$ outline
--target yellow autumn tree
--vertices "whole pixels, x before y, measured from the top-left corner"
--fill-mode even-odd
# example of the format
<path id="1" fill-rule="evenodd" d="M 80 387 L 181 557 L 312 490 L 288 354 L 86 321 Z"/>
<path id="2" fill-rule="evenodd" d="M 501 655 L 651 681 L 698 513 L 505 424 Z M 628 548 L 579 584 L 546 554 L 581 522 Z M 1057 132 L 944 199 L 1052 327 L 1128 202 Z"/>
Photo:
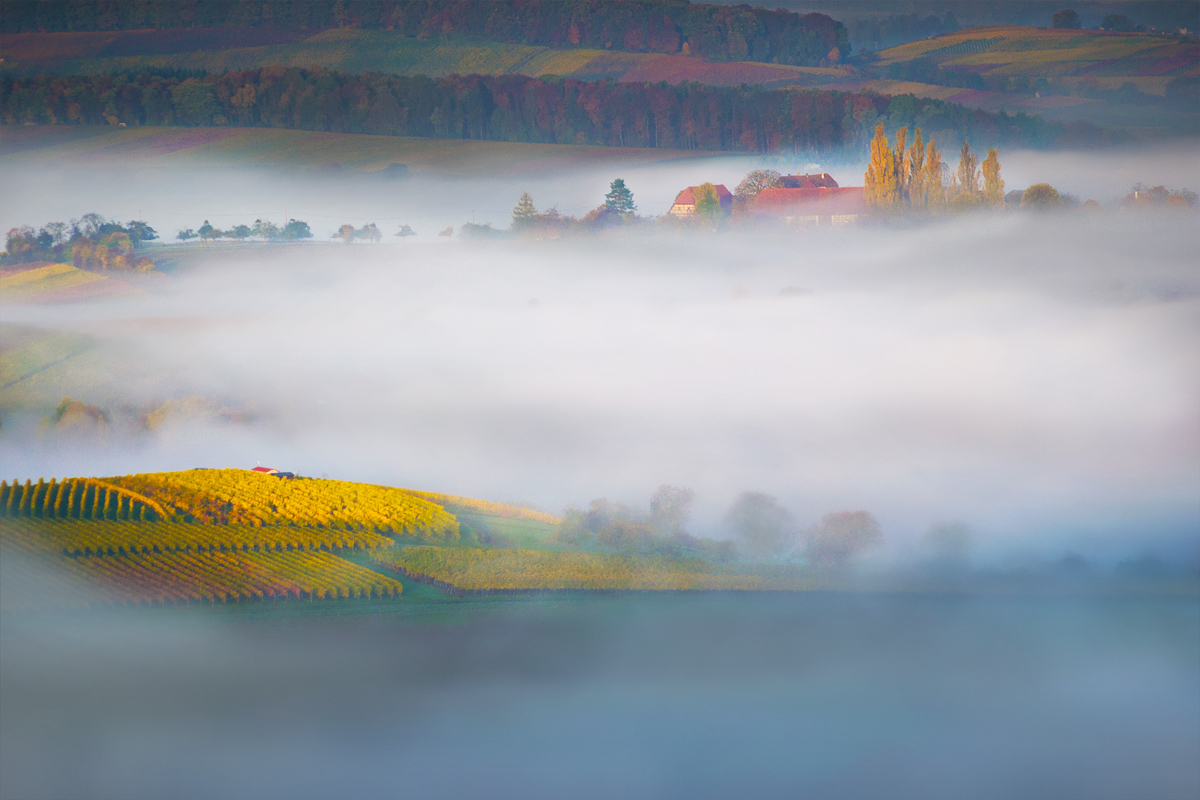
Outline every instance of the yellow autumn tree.
<path id="1" fill-rule="evenodd" d="M 915 128 L 914 139 L 908 150 L 906 158 L 908 175 L 907 193 L 910 206 L 914 208 L 925 208 L 925 189 L 927 181 L 927 176 L 925 170 L 925 148 L 920 128 Z"/>
<path id="2" fill-rule="evenodd" d="M 936 146 L 936 141 L 931 138 L 927 144 L 924 162 L 923 192 L 924 206 L 931 211 L 936 211 L 941 209 L 945 206 L 946 196 L 942 175 L 944 168 L 940 151 Z"/>
<path id="3" fill-rule="evenodd" d="M 869 208 L 879 211 L 890 211 L 896 206 L 898 197 L 895 157 L 884 133 L 884 126 L 880 122 L 872 139 L 870 161 L 864 179 L 864 199 Z"/>
<path id="4" fill-rule="evenodd" d="M 987 204 L 996 207 L 1003 206 L 1005 201 L 1004 188 L 1005 184 L 1000 175 L 1001 164 L 998 160 L 998 151 L 992 147 L 988 152 L 987 157 L 982 164 L 982 170 L 984 186 L 984 199 Z"/>
<path id="5" fill-rule="evenodd" d="M 907 195 L 910 175 L 907 162 L 907 137 L 908 131 L 907 127 L 902 127 L 897 131 L 893 153 L 895 164 L 897 195 L 897 205 L 903 205 Z"/>

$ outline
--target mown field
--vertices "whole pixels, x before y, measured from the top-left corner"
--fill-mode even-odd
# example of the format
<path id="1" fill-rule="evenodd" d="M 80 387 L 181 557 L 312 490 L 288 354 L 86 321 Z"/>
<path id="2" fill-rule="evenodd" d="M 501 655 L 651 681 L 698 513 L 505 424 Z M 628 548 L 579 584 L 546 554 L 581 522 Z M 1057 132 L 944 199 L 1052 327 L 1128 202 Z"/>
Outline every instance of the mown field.
<path id="1" fill-rule="evenodd" d="M 565 49 L 481 41 L 406 38 L 381 30 L 334 29 L 307 36 L 250 46 L 241 41 L 222 46 L 218 37 L 197 35 L 181 37 L 174 31 L 148 31 L 9 34 L 0 38 L 0 43 L 13 69 L 29 68 L 60 74 L 107 73 L 166 68 L 218 72 L 257 69 L 264 66 L 310 67 L 314 65 L 350 72 L 382 72 L 439 77 L 454 74 L 519 74 L 533 76 L 552 74 L 573 77 L 675 83 L 686 80 L 729 86 L 745 83 L 812 85 L 847 75 L 842 68 L 805 67 L 747 62 L 708 62 L 701 58 L 678 55 L 620 52 L 592 49 Z"/>
<path id="2" fill-rule="evenodd" d="M 123 167 L 171 168 L 252 167 L 344 171 L 374 173 L 394 163 L 406 164 L 411 172 L 450 176 L 512 176 L 586 168 L 610 163 L 637 164 L 713 156 L 707 151 L 517 143 L 454 139 L 435 139 L 258 128 L 209 128 L 78 126 L 6 126 L 0 136 L 0 167 L 76 165 Z"/>
<path id="3" fill-rule="evenodd" d="M 1059 78 L 1097 78 L 1113 83 L 1131 80 L 1143 91 L 1159 93 L 1170 78 L 1200 75 L 1200 44 L 1180 43 L 1177 39 L 1142 33 L 1112 33 L 1100 31 L 1046 29 L 1017 26 L 990 26 L 962 30 L 954 33 L 904 44 L 878 52 L 877 63 L 883 66 L 927 57 L 942 67 L 964 69 L 988 76 L 1013 76 Z"/>

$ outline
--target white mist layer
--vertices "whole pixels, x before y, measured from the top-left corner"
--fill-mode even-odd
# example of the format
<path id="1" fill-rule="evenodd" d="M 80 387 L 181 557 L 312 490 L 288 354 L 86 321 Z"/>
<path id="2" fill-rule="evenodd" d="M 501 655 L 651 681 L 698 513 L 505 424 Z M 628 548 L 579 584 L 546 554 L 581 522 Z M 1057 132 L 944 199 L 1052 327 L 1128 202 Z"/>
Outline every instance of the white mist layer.
<path id="1" fill-rule="evenodd" d="M 808 233 L 601 237 L 561 241 L 303 247 L 256 257 L 221 255 L 163 281 L 161 293 L 149 299 L 105 306 L 8 309 L 8 321 L 85 330 L 118 349 L 141 377 L 82 400 L 113 403 L 201 395 L 260 412 L 259 425 L 167 429 L 152 444 L 89 446 L 9 437 L 0 453 L 4 475 L 98 474 L 262 463 L 298 472 L 504 499 L 531 500 L 553 510 L 602 496 L 640 507 L 659 483 L 691 486 L 697 492 L 696 531 L 721 536 L 719 518 L 739 491 L 774 493 L 806 525 L 828 511 L 864 508 L 876 513 L 893 543 L 910 540 L 940 521 L 963 520 L 989 545 L 1124 552 L 1194 536 L 1200 517 L 1200 287 L 1191 216 L 973 217 L 910 230 L 840 229 Z"/>

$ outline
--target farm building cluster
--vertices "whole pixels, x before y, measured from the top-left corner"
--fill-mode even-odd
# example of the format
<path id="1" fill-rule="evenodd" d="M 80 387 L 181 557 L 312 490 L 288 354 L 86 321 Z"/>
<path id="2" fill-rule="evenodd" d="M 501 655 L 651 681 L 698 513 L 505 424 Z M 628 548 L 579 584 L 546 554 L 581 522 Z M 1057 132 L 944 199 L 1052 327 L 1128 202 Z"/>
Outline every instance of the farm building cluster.
<path id="1" fill-rule="evenodd" d="M 736 213 L 760 218 L 780 220 L 790 225 L 805 226 L 822 226 L 854 223 L 866 212 L 863 187 L 841 187 L 830 174 L 822 172 L 817 174 L 790 175 L 782 176 L 769 188 L 764 189 L 755 196 L 743 198 L 734 196 L 724 184 L 713 185 L 721 214 L 726 217 Z M 697 201 L 701 191 L 701 186 L 690 186 L 680 191 L 668 213 L 681 219 L 696 215 Z"/>

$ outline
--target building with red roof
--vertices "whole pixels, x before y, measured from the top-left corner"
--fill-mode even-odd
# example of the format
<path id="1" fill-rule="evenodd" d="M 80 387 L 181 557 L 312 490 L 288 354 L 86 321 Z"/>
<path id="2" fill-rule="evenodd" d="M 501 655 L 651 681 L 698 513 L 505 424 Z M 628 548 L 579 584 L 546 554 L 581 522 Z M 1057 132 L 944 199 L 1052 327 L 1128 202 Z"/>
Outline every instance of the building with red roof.
<path id="1" fill-rule="evenodd" d="M 700 186 L 689 186 L 679 193 L 669 211 L 670 214 L 679 217 L 689 217 L 695 214 L 696 207 L 695 194 Z M 733 194 L 722 184 L 718 184 L 714 186 L 722 211 L 727 217 L 732 211 L 733 203 Z"/>
<path id="2" fill-rule="evenodd" d="M 784 176 L 771 188 L 763 190 L 753 201 L 752 212 L 758 216 L 780 219 L 790 224 L 805 225 L 834 225 L 852 223 L 867 211 L 862 187 L 840 187 L 832 177 L 825 172 L 815 175 L 798 175 Z"/>

